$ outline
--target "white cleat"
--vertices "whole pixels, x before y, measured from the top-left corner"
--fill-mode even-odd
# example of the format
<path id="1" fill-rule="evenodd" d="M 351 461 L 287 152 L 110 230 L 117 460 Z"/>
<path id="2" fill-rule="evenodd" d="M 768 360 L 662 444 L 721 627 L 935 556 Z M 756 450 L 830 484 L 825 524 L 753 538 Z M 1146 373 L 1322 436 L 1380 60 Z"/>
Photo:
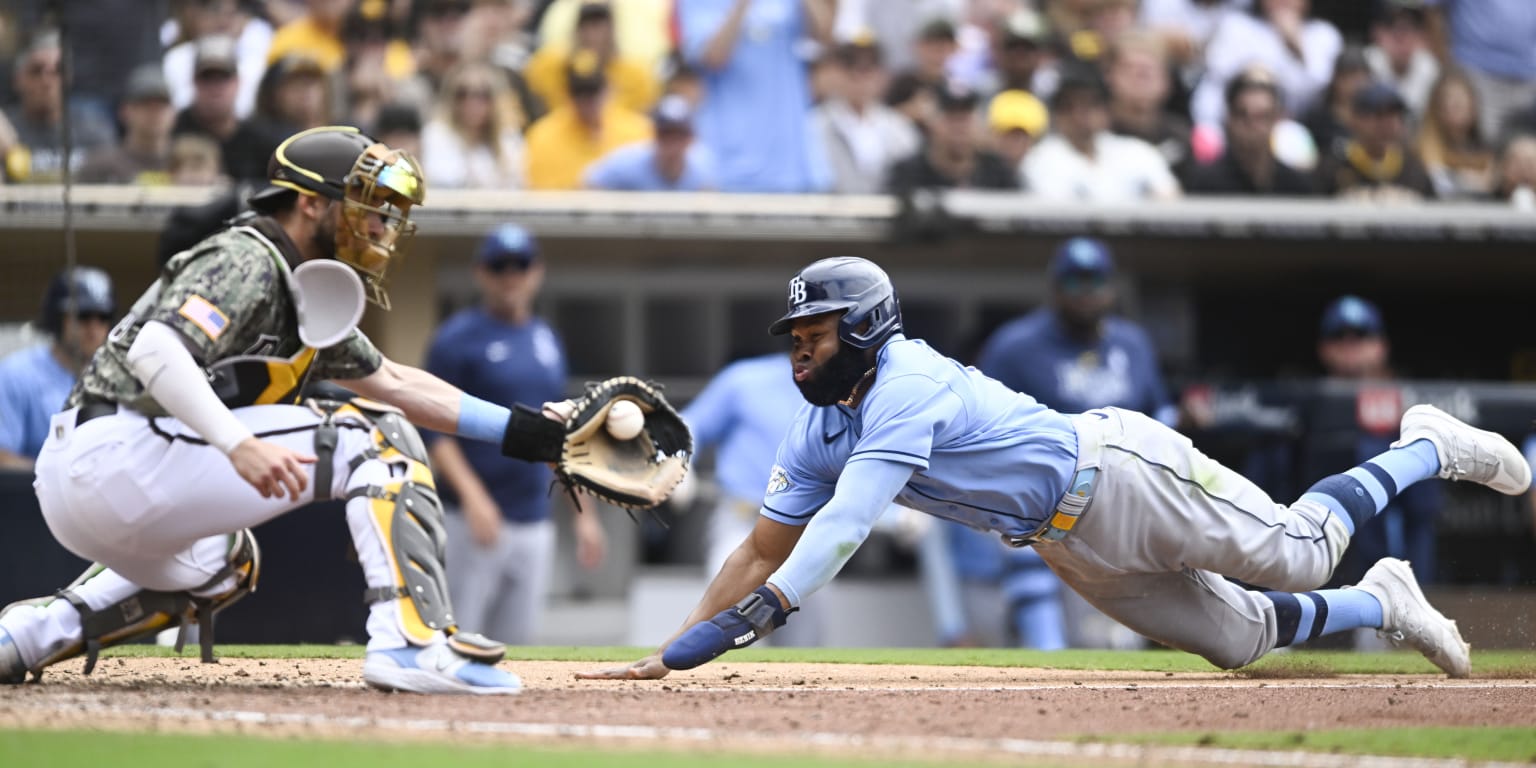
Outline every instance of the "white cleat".
<path id="1" fill-rule="evenodd" d="M 506 695 L 520 693 L 522 685 L 519 678 L 492 665 L 460 656 L 445 643 L 438 643 L 427 647 L 409 647 L 368 653 L 364 665 L 364 680 L 370 686 L 381 690 L 436 694 Z"/>
<path id="2" fill-rule="evenodd" d="M 1397 646 L 1407 646 L 1417 650 L 1453 678 L 1467 678 L 1471 672 L 1470 645 L 1463 640 L 1455 622 L 1448 619 L 1430 605 L 1422 592 L 1408 563 L 1394 558 L 1383 558 L 1373 565 L 1354 588 L 1369 592 L 1383 607 L 1383 627 L 1379 632 Z"/>
<path id="3" fill-rule="evenodd" d="M 0 684 L 19 684 L 25 682 L 28 669 L 22 659 L 18 648 L 7 631 L 0 627 Z"/>
<path id="4" fill-rule="evenodd" d="M 1518 495 L 1528 490 L 1531 484 L 1531 468 L 1516 446 L 1499 434 L 1474 428 L 1433 406 L 1420 404 L 1412 407 L 1401 418 L 1401 437 L 1392 447 L 1405 446 L 1419 439 L 1427 439 L 1435 446 L 1441 466 L 1439 478 L 1479 483 L 1507 495 Z"/>

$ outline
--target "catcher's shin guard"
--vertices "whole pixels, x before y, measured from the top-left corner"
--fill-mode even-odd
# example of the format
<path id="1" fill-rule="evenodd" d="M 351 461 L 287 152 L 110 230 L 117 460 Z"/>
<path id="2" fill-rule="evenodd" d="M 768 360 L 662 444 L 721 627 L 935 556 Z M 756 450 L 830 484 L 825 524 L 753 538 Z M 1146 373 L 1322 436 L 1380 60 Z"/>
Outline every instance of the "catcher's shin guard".
<path id="1" fill-rule="evenodd" d="M 392 407 L 360 398 L 346 403 L 311 401 L 311 406 L 328 414 L 327 422 L 340 426 L 362 419 L 372 425 L 373 445 L 349 461 L 352 472 L 372 458 L 404 468 L 402 474 L 382 484 L 358 487 L 348 494 L 348 499 L 367 498 L 369 507 L 369 518 L 381 540 L 395 582 L 392 586 L 368 588 L 365 592 L 366 603 L 398 601 L 400 629 L 409 643 L 420 646 L 429 644 L 441 630 L 453 649 L 465 657 L 493 663 L 504 657 L 505 646 L 478 635 L 459 631 L 454 621 L 445 568 L 446 533 L 443 526 L 443 509 L 436 491 L 425 444 L 416 428 Z M 324 428 L 317 430 L 317 452 L 335 448 L 334 432 L 328 437 Z M 326 456 L 318 456 L 317 466 L 326 466 Z"/>
<path id="2" fill-rule="evenodd" d="M 170 592 L 142 590 L 100 610 L 92 610 L 76 592 L 79 587 L 105 570 L 105 566 L 95 563 L 54 597 L 38 598 L 10 604 L 5 611 L 21 605 L 46 605 L 57 599 L 66 600 L 80 613 L 82 640 L 42 658 L 28 671 L 38 680 L 45 668 L 82 654 L 86 656 L 83 674 L 93 672 L 100 650 L 173 627 L 182 627 L 175 649 L 180 653 L 188 626 L 198 625 L 202 663 L 216 663 L 213 653 L 216 614 L 256 589 L 260 568 L 260 550 L 249 528 L 230 534 L 230 544 L 226 565 L 201 586 L 188 591 Z M 230 588 L 216 594 L 201 594 L 232 577 L 236 579 Z"/>

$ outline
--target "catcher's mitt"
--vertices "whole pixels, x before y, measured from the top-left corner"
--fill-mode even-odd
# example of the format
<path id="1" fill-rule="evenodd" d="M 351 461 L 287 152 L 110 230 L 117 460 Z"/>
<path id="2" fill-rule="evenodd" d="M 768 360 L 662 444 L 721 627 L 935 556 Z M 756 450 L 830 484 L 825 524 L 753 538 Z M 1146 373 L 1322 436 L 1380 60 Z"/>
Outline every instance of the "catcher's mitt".
<path id="1" fill-rule="evenodd" d="M 687 425 L 654 385 L 632 377 L 617 377 L 589 386 L 585 395 L 569 404 L 563 427 L 537 411 L 520 405 L 516 408 L 503 443 L 503 452 L 516 458 L 554 463 L 558 479 L 569 488 L 579 487 L 595 497 L 627 509 L 650 509 L 665 501 L 687 473 L 693 442 Z M 644 427 L 636 438 L 620 441 L 609 434 L 604 425 L 609 411 L 618 400 L 629 400 L 639 407 L 644 417 Z"/>

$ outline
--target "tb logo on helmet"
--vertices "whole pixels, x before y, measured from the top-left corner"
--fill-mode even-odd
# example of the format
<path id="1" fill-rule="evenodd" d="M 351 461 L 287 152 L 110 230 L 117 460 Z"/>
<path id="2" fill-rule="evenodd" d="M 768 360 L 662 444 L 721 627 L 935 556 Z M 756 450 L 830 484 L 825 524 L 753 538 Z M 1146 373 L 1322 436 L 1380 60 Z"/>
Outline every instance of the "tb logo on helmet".
<path id="1" fill-rule="evenodd" d="M 789 302 L 792 306 L 796 306 L 805 302 L 807 298 L 807 290 L 805 281 L 801 277 L 797 276 L 789 282 L 788 291 L 788 296 Z"/>

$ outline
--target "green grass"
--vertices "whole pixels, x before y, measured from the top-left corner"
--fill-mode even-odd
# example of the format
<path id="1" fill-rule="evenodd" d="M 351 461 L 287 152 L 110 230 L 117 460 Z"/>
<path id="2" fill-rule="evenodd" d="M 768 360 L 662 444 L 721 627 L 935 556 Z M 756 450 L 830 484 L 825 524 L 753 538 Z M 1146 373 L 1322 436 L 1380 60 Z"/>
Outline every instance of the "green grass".
<path id="1" fill-rule="evenodd" d="M 1164 672 L 1213 672 L 1219 670 L 1195 655 L 1163 650 L 1129 652 L 1085 650 L 1035 651 L 1016 649 L 869 649 L 815 648 L 797 649 L 752 648 L 727 654 L 714 664 L 791 662 L 1047 668 L 1051 669 Z M 1436 673 L 1436 669 L 1419 654 L 1410 652 L 1358 653 L 1343 651 L 1301 651 L 1270 656 L 1237 673 L 1257 678 L 1324 677 L 1341 674 L 1391 674 Z M 511 660 L 608 663 L 634 660 L 648 653 L 649 649 L 629 647 L 515 647 L 508 650 Z M 234 658 L 362 658 L 362 646 L 286 645 L 219 645 L 218 655 Z M 1493 650 L 1473 652 L 1474 670 L 1476 675 L 1509 678 L 1536 678 L 1536 651 Z M 150 645 L 128 645 L 107 650 L 103 655 L 137 657 L 175 655 L 172 650 Z M 195 649 L 188 649 L 185 655 L 195 656 Z"/>
<path id="2" fill-rule="evenodd" d="M 1450 758 L 1479 761 L 1536 762 L 1536 728 L 1506 727 L 1417 727 L 1409 729 L 1297 731 L 1193 733 L 1161 733 L 1118 736 L 1103 741 L 1164 745 L 1194 745 L 1227 748 L 1292 751 L 1297 750 L 1429 758 Z M 1095 739 L 1081 738 L 1081 744 Z"/>
<path id="3" fill-rule="evenodd" d="M 336 741 L 287 741 L 238 735 L 134 734 L 88 731 L 0 731 L 0 762 L 8 768 L 273 768 L 421 768 L 425 766 L 450 766 L 454 768 L 502 768 L 506 766 L 536 766 L 550 768 L 783 768 L 787 759 L 782 755 L 729 754 L 718 752 L 677 752 L 582 749 L 480 744 L 353 743 Z M 823 757 L 796 755 L 792 762 L 798 768 L 940 768 L 947 763 Z"/>

